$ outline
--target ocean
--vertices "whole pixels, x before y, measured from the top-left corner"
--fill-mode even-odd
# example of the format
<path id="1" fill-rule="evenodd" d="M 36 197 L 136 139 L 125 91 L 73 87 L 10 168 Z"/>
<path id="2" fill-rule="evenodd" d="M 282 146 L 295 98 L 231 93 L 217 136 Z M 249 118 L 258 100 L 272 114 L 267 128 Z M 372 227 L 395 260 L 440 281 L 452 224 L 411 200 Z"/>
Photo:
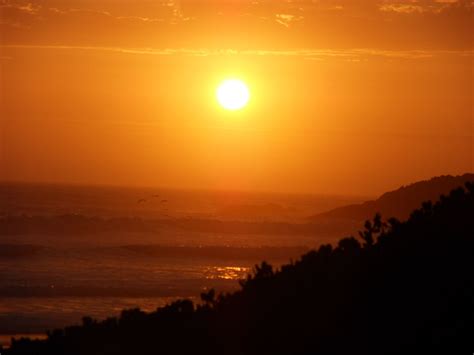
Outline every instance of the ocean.
<path id="1" fill-rule="evenodd" d="M 305 222 L 308 216 L 350 203 L 360 202 L 363 198 L 336 196 L 301 195 L 212 191 L 191 191 L 145 188 L 100 187 L 2 183 L 0 187 L 0 343 L 8 343 L 10 337 L 19 334 L 45 334 L 46 330 L 80 323 L 83 316 L 91 316 L 98 319 L 119 315 L 121 310 L 138 307 L 148 312 L 179 298 L 188 298 L 198 302 L 201 292 L 213 288 L 220 292 L 228 292 L 239 287 L 238 280 L 245 278 L 255 264 L 265 260 L 277 266 L 295 259 L 306 251 L 341 236 L 342 230 L 328 226 L 310 226 Z"/>

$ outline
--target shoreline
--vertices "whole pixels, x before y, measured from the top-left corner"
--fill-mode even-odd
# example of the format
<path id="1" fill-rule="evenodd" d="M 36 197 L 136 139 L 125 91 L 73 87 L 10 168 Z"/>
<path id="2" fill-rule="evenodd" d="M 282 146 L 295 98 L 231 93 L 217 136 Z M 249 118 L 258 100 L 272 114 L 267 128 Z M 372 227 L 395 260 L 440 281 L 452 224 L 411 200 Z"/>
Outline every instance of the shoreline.
<path id="1" fill-rule="evenodd" d="M 12 338 L 20 339 L 21 338 L 27 338 L 41 340 L 48 338 L 47 337 L 46 331 L 45 333 L 24 333 L 4 334 L 0 334 L 0 346 L 1 346 L 5 349 L 9 348 L 11 346 L 11 342 Z"/>

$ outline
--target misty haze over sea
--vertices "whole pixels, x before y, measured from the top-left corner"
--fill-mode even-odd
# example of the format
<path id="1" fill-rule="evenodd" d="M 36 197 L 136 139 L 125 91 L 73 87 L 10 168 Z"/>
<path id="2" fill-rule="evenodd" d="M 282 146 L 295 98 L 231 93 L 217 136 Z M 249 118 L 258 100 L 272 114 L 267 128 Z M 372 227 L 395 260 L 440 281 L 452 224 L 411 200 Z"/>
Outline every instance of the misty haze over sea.
<path id="1" fill-rule="evenodd" d="M 49 184 L 4 183 L 0 183 L 0 213 L 14 215 L 48 215 L 79 214 L 88 216 L 109 217 L 170 218 L 188 217 L 199 218 L 266 220 L 287 220 L 296 221 L 309 215 L 367 199 L 367 197 L 341 196 L 323 194 L 315 195 L 233 191 L 189 190 L 151 188 L 136 188 Z"/>

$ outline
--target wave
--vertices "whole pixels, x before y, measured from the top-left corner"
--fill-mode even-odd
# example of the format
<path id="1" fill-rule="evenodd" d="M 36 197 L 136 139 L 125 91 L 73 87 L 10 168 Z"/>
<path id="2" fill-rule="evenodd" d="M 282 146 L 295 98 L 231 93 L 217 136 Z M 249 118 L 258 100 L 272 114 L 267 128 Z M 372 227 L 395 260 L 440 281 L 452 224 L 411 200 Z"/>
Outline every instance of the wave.
<path id="1" fill-rule="evenodd" d="M 24 244 L 0 244 L 0 258 L 11 258 L 26 257 L 30 256 L 37 255 L 46 248 L 41 246 L 36 245 Z"/>
<path id="2" fill-rule="evenodd" d="M 338 223 L 332 223 L 325 221 L 321 221 L 309 223 L 298 223 L 263 221 L 233 221 L 214 219 L 188 218 L 146 219 L 135 217 L 122 217 L 106 218 L 76 214 L 64 214 L 66 215 L 49 216 L 9 215 L 0 217 L 0 235 L 24 235 L 41 233 L 51 235 L 75 234 L 120 233 L 128 232 L 135 233 L 158 233 L 171 230 L 206 233 L 272 235 L 313 235 L 317 233 L 345 233 L 352 225 L 338 221 Z"/>
<path id="3" fill-rule="evenodd" d="M 288 259 L 292 257 L 296 257 L 308 251 L 307 247 L 222 247 L 218 246 L 192 247 L 145 245 L 128 245 L 119 248 L 138 254 L 159 257 L 166 257 L 181 258 L 196 257 L 210 259 L 236 260 L 237 259 L 253 259 L 257 260 L 266 259 Z"/>
<path id="4" fill-rule="evenodd" d="M 48 247 L 40 245 L 24 244 L 0 244 L 0 258 L 11 258 L 41 256 L 59 256 L 68 257 L 70 251 L 77 255 L 86 255 L 99 258 L 101 255 L 109 257 L 115 255 L 119 256 L 165 258 L 194 258 L 218 260 L 288 260 L 296 257 L 308 251 L 309 248 L 304 246 L 286 247 L 243 247 L 221 246 L 173 246 L 150 244 L 144 244 L 126 245 L 110 247 L 82 248 L 60 248 Z"/>
<path id="5" fill-rule="evenodd" d="M 80 298 L 103 297 L 137 298 L 152 297 L 195 297 L 203 288 L 216 288 L 222 291 L 229 291 L 234 289 L 239 285 L 235 280 L 217 279 L 215 280 L 188 280 L 187 282 L 172 286 L 170 285 L 165 285 L 145 287 L 132 287 L 128 286 L 120 287 L 80 286 L 59 286 L 55 285 L 45 286 L 27 286 L 23 287 L 15 286 L 8 286 L 0 287 L 0 299 L 5 298 L 66 298 L 73 297 Z"/>

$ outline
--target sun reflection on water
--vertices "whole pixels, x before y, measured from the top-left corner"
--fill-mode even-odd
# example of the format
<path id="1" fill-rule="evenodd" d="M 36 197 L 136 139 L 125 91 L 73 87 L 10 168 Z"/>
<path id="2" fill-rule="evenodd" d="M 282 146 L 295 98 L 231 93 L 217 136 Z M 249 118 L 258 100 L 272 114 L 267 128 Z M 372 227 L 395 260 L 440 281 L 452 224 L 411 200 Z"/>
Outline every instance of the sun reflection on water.
<path id="1" fill-rule="evenodd" d="M 213 266 L 207 268 L 205 274 L 207 279 L 213 279 L 234 280 L 239 280 L 245 278 L 250 271 L 250 267 L 225 267 Z"/>

